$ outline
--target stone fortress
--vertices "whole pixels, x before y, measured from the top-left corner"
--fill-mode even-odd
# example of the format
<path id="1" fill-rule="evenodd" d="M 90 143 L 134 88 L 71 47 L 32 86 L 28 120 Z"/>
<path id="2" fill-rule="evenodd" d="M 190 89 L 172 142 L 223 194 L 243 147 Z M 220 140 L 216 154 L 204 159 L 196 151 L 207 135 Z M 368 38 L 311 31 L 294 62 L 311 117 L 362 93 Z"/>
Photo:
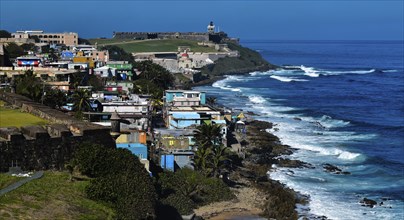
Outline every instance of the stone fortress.
<path id="1" fill-rule="evenodd" d="M 226 32 L 221 31 L 215 32 L 215 25 L 211 21 L 207 27 L 207 32 L 113 32 L 113 38 L 118 39 L 132 39 L 136 40 L 159 39 L 182 39 L 207 42 L 208 41 L 216 43 L 222 43 L 228 41 L 234 41 L 238 43 L 238 39 L 234 38 L 229 38 Z"/>
<path id="2" fill-rule="evenodd" d="M 50 124 L 44 127 L 40 126 L 28 126 L 20 128 L 12 127 L 0 128 L 0 172 L 7 172 L 12 165 L 17 165 L 24 170 L 64 169 L 64 164 L 72 159 L 75 149 L 82 143 L 87 142 L 101 144 L 107 147 L 115 148 L 115 140 L 111 137 L 109 128 L 78 120 L 70 116 L 33 101 L 23 96 L 12 93 L 0 92 L 0 99 L 5 101 L 15 107 L 19 108 L 24 111 L 50 121 Z"/>

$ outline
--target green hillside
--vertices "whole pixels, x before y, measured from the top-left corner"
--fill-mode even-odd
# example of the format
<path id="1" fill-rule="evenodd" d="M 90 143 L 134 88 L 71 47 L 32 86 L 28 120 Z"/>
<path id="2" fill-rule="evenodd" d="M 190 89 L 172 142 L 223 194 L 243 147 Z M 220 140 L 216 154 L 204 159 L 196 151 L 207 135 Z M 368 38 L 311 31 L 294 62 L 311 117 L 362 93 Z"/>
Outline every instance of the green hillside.
<path id="1" fill-rule="evenodd" d="M 187 40 L 181 39 L 176 39 L 154 40 L 138 40 L 116 39 L 90 39 L 89 41 L 93 44 L 97 43 L 99 47 L 110 45 L 114 45 L 123 48 L 126 52 L 130 53 L 147 52 L 178 52 L 178 46 L 186 46 L 190 47 L 192 52 L 215 52 L 217 51 L 213 48 L 198 45 L 196 41 Z"/>
<path id="2" fill-rule="evenodd" d="M 115 215 L 113 209 L 101 203 L 86 198 L 84 189 L 89 184 L 89 180 L 69 181 L 69 174 L 65 172 L 57 172 L 47 171 L 42 178 L 34 180 L 25 184 L 19 188 L 0 197 L 0 219 L 112 219 Z M 0 177 L 0 182 L 11 182 L 10 178 L 5 177 L 3 173 Z"/>

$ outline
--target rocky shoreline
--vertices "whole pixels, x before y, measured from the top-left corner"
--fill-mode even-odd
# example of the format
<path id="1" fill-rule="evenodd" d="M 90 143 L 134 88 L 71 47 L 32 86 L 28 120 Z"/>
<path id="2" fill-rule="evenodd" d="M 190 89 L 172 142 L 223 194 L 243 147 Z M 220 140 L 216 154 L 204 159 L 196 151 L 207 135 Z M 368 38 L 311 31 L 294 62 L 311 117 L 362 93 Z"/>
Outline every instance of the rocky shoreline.
<path id="1" fill-rule="evenodd" d="M 306 204 L 308 200 L 297 193 L 279 182 L 269 178 L 268 173 L 272 169 L 272 165 L 275 164 L 279 167 L 310 167 L 310 165 L 301 161 L 277 158 L 280 156 L 292 154 L 294 149 L 286 145 L 281 144 L 278 137 L 265 131 L 272 127 L 272 123 L 254 120 L 246 123 L 247 129 L 247 133 L 243 141 L 243 150 L 245 157 L 229 176 L 229 180 L 235 184 L 231 187 L 237 198 L 235 200 L 211 204 L 198 208 L 195 213 L 205 219 L 229 219 L 242 217 L 246 219 L 258 219 L 261 217 L 264 219 L 298 219 L 298 214 L 295 209 L 297 204 Z M 234 136 L 239 136 L 235 132 Z M 239 141 L 241 137 L 236 137 Z"/>

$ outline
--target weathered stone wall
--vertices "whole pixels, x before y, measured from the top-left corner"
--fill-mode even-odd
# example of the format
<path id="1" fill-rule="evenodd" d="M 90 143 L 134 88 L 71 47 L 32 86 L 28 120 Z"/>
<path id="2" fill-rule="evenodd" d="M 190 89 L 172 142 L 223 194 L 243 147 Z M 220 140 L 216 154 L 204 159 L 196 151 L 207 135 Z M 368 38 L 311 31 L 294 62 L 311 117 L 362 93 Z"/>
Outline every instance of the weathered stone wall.
<path id="1" fill-rule="evenodd" d="M 142 32 L 115 32 L 113 36 L 115 36 L 112 38 L 121 39 L 156 39 L 154 38 L 161 39 L 184 39 L 198 41 L 208 41 L 209 39 L 209 35 L 208 33 L 196 32 L 158 32 L 154 33 Z"/>
<path id="2" fill-rule="evenodd" d="M 25 97 L 16 94 L 0 92 L 0 99 L 1 99 L 25 111 L 50 121 L 52 123 L 44 127 L 38 126 L 27 126 L 19 129 L 15 127 L 7 128 L 0 128 L 0 172 L 6 172 L 13 162 L 17 161 L 18 165 L 27 170 L 62 169 L 65 163 L 71 160 L 75 149 L 83 142 L 89 142 L 103 145 L 112 148 L 116 146 L 114 141 L 110 134 L 109 128 L 81 121 L 73 118 L 61 112 L 43 105 L 36 103 Z"/>

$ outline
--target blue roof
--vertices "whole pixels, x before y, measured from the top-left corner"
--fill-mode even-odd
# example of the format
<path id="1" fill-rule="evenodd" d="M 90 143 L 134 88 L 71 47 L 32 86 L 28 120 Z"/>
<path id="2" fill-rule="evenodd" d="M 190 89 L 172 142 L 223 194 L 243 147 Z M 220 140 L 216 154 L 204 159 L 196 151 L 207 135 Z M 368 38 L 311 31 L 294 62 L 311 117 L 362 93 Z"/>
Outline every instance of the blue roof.
<path id="1" fill-rule="evenodd" d="M 147 150 L 147 146 L 143 144 L 139 143 L 118 143 L 120 144 L 116 144 L 117 148 L 123 148 L 127 149 L 132 152 L 132 154 L 136 155 L 137 156 L 141 159 L 147 159 L 148 155 Z"/>
<path id="2" fill-rule="evenodd" d="M 189 119 L 201 118 L 200 117 L 200 115 L 198 113 L 194 112 L 176 112 L 172 114 L 174 118 Z"/>

